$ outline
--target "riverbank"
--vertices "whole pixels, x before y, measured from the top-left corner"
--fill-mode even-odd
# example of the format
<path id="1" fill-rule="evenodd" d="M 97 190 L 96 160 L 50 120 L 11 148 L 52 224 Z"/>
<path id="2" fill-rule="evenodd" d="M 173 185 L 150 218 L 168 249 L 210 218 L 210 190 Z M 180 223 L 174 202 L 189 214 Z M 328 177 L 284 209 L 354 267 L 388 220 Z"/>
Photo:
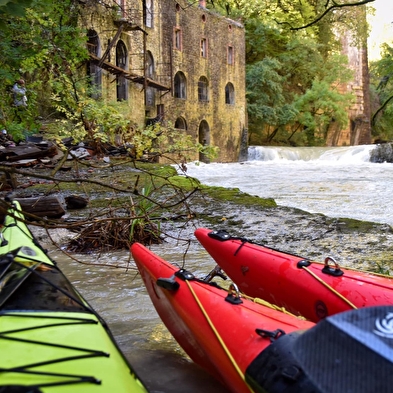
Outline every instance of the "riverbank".
<path id="1" fill-rule="evenodd" d="M 255 204 L 244 206 L 240 203 L 224 202 L 211 198 L 203 204 L 193 204 L 193 208 L 197 213 L 197 218 L 181 226 L 167 223 L 163 229 L 178 237 L 188 238 L 194 241 L 193 232 L 196 228 L 201 226 L 216 230 L 224 229 L 232 235 L 244 237 L 254 242 L 317 261 L 322 261 L 328 256 L 334 257 L 340 265 L 387 274 L 393 268 L 393 229 L 388 225 L 348 219 L 333 219 L 320 214 L 312 214 L 296 209 L 284 207 L 264 207 L 259 204 L 259 198 L 255 197 Z M 169 245 L 176 240 L 166 239 Z M 165 242 L 162 247 L 166 247 Z"/>
<path id="2" fill-rule="evenodd" d="M 89 199 L 89 206 L 82 210 L 69 210 L 63 219 L 58 221 L 60 228 L 83 218 L 94 217 L 98 210 L 110 209 L 129 202 L 130 198 L 137 202 L 144 184 L 155 184 L 150 197 L 161 201 L 162 206 L 169 205 L 166 198 L 175 189 L 176 194 L 171 195 L 172 201 L 184 197 L 184 202 L 166 211 L 161 209 L 159 220 L 164 242 L 159 247 L 163 249 L 178 244 L 183 244 L 186 251 L 187 242 L 197 243 L 193 234 L 194 229 L 201 226 L 213 229 L 225 229 L 233 235 L 245 237 L 255 242 L 322 262 L 326 256 L 333 256 L 340 265 L 380 272 L 388 272 L 393 269 L 393 229 L 388 225 L 343 218 L 330 218 L 320 214 L 312 214 L 296 209 L 276 205 L 273 199 L 264 199 L 244 193 L 235 188 L 210 187 L 200 184 L 198 180 L 178 175 L 175 169 L 168 165 L 138 163 L 138 169 L 131 164 L 114 166 L 108 165 L 73 166 L 71 170 L 62 172 L 57 175 L 60 180 L 69 182 L 55 185 L 47 179 L 43 182 L 37 182 L 31 187 L 15 191 L 14 195 L 23 196 L 40 195 L 55 191 L 62 197 L 78 192 Z M 64 245 L 74 233 L 61 228 L 50 231 L 57 245 Z M 47 176 L 49 171 L 36 171 L 35 175 Z M 49 242 L 48 237 L 44 233 L 39 240 Z M 99 183 L 116 188 L 111 190 L 104 187 Z"/>

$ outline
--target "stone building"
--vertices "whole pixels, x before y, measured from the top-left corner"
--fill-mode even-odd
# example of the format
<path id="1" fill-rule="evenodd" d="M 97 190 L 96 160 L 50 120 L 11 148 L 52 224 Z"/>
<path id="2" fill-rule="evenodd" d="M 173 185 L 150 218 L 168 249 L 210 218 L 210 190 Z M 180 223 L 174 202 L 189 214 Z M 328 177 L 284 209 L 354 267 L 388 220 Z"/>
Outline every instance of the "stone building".
<path id="1" fill-rule="evenodd" d="M 217 161 L 238 162 L 241 149 L 241 141 L 246 139 L 245 58 L 245 37 L 244 28 L 241 24 L 210 11 L 205 6 L 204 1 L 192 2 L 185 0 L 84 0 L 81 22 L 87 31 L 90 60 L 87 68 L 97 95 L 108 101 L 115 100 L 127 102 L 129 119 L 139 125 L 157 122 L 169 123 L 193 137 L 198 143 L 219 147 Z M 205 160 L 204 155 L 195 153 L 191 159 Z"/>

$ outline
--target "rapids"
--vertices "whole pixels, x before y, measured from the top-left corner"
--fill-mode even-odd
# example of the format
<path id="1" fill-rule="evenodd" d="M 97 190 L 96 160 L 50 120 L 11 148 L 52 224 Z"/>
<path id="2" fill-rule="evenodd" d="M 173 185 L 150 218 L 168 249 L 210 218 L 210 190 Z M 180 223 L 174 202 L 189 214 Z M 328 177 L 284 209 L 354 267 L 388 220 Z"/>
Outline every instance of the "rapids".
<path id="1" fill-rule="evenodd" d="M 325 148 L 302 148 L 250 146 L 248 161 L 239 163 L 215 163 L 207 164 L 196 162 L 188 163 L 186 174 L 196 178 L 206 185 L 238 188 L 243 192 L 265 198 L 273 198 L 278 205 L 298 208 L 311 213 L 321 213 L 330 217 L 344 217 L 393 225 L 393 205 L 392 201 L 393 181 L 393 163 L 371 163 L 369 159 L 371 150 L 375 148 L 374 144 L 361 146 Z"/>

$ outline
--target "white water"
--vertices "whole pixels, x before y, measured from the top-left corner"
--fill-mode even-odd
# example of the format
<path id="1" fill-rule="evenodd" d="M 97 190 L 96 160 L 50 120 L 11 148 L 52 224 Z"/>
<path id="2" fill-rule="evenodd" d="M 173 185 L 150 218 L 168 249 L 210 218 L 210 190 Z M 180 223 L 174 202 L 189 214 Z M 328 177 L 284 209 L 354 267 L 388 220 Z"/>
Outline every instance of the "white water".
<path id="1" fill-rule="evenodd" d="M 369 162 L 369 152 L 376 146 L 370 145 L 359 146 L 327 148 L 302 148 L 253 146 L 249 148 L 249 160 L 243 163 L 213 163 L 209 164 L 193 163 L 188 164 L 187 175 L 197 178 L 206 185 L 221 186 L 231 188 L 237 188 L 246 193 L 266 198 L 273 198 L 278 205 L 298 208 L 311 213 L 321 213 L 330 217 L 343 217 L 389 224 L 393 226 L 393 204 L 392 200 L 393 184 L 393 164 L 388 163 L 378 164 Z"/>

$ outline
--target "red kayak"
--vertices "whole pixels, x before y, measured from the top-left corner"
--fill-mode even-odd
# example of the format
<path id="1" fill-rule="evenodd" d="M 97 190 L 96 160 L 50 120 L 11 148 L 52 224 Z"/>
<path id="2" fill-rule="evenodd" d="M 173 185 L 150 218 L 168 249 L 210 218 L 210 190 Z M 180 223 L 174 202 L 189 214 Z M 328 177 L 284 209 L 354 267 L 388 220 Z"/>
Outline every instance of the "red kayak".
<path id="1" fill-rule="evenodd" d="M 342 268 L 331 258 L 326 258 L 325 263 L 314 262 L 301 257 L 250 242 L 246 238 L 232 237 L 227 231 L 216 231 L 200 228 L 195 231 L 195 236 L 219 266 L 237 285 L 241 291 L 250 296 L 260 298 L 284 308 L 292 313 L 303 316 L 312 321 L 317 322 L 327 316 L 332 315 L 348 310 L 366 307 L 384 305 L 393 305 L 393 281 L 391 277 L 354 270 Z"/>
<path id="2" fill-rule="evenodd" d="M 393 307 L 370 308 L 343 313 L 325 319 L 316 325 L 310 322 L 240 297 L 235 285 L 230 285 L 227 291 L 212 283 L 199 279 L 186 270 L 175 267 L 140 244 L 134 243 L 131 247 L 131 252 L 153 303 L 163 322 L 180 345 L 193 360 L 224 384 L 229 391 L 235 393 L 249 392 L 288 393 L 308 392 L 323 393 L 369 392 L 373 391 L 388 392 L 393 383 L 393 340 L 379 335 L 375 327 L 376 321 L 380 321 L 381 331 L 385 333 L 388 318 L 393 312 Z M 382 346 L 390 353 L 382 355 L 375 349 Z M 353 317 L 355 311 L 358 317 Z"/>

